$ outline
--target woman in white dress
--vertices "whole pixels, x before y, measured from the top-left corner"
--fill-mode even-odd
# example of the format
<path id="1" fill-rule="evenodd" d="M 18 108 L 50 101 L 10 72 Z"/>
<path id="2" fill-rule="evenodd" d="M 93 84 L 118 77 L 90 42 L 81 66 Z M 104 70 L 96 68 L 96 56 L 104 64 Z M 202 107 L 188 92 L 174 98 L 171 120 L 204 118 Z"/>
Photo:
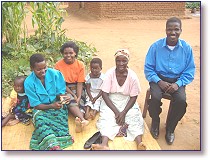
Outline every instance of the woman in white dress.
<path id="1" fill-rule="evenodd" d="M 102 144 L 92 144 L 92 150 L 109 150 L 108 141 L 114 139 L 118 135 L 121 130 L 122 125 L 127 127 L 125 137 L 126 135 L 125 139 L 132 141 L 136 141 L 138 151 L 139 150 L 146 150 L 146 146 L 142 143 L 142 137 L 144 130 L 143 120 L 140 109 L 136 101 L 137 97 L 140 92 L 140 84 L 137 76 L 134 71 L 128 68 L 129 55 L 129 51 L 126 49 L 118 49 L 115 55 L 115 60 L 116 66 L 108 70 L 106 74 L 105 79 L 102 86 L 102 96 L 104 100 L 100 107 L 100 114 L 99 119 L 97 123 L 97 127 L 102 135 Z"/>

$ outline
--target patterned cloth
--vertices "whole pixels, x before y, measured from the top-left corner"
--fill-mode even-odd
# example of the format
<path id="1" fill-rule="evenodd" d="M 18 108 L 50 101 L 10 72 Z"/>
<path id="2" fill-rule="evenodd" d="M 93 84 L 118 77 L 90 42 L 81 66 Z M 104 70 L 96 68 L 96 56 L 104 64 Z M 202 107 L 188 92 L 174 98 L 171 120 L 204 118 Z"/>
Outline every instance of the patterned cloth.
<path id="1" fill-rule="evenodd" d="M 29 101 L 27 95 L 25 95 L 25 93 L 20 94 L 19 92 L 17 95 L 17 101 L 16 106 L 11 109 L 11 112 L 16 116 L 14 117 L 22 123 L 26 125 L 28 125 L 30 122 L 30 118 L 32 118 L 32 109 L 30 107 Z"/>
<path id="2" fill-rule="evenodd" d="M 86 95 L 85 88 L 83 85 L 83 88 L 81 98 L 79 107 L 81 111 L 81 112 L 85 113 L 84 108 L 86 101 Z M 78 94 L 76 94 L 77 90 L 77 83 L 71 83 L 73 84 L 66 83 L 67 87 L 76 95 Z M 73 106 L 77 106 L 78 105 L 76 101 L 72 95 L 71 94 L 67 94 L 71 97 L 71 100 L 69 104 L 67 105 L 71 107 Z"/>
<path id="3" fill-rule="evenodd" d="M 116 137 L 124 137 L 122 136 L 127 137 L 127 134 L 128 124 L 124 123 L 120 128 L 118 134 L 117 133 Z"/>
<path id="4" fill-rule="evenodd" d="M 33 150 L 49 150 L 59 145 L 61 149 L 65 148 L 69 146 L 73 143 L 73 139 L 69 133 L 68 120 L 68 110 L 65 104 L 62 109 L 57 109 L 37 110 L 34 108 L 33 111 L 33 116 L 32 120 L 34 124 L 35 129 L 32 136 L 30 143 L 30 148 Z M 65 94 L 66 90 L 66 86 L 64 78 L 60 71 L 48 68 L 45 75 L 45 87 L 43 86 L 41 81 L 37 77 L 34 72 L 29 75 L 24 82 L 25 92 L 29 99 L 30 105 L 35 108 L 37 105 L 44 104 L 53 104 L 56 100 L 56 95 Z"/>
<path id="5" fill-rule="evenodd" d="M 33 109 L 33 116 L 34 114 L 33 121 L 34 125 L 36 129 L 33 133 L 30 143 L 30 148 L 33 150 L 49 150 L 56 146 L 60 146 L 60 149 L 63 149 L 69 146 L 74 142 L 72 137 L 69 134 L 68 123 L 62 123 L 68 121 L 68 110 L 66 105 L 63 105 L 63 108 L 57 110 L 53 109 L 45 110 L 46 111 L 38 110 Z"/>
<path id="6" fill-rule="evenodd" d="M 129 56 L 130 54 L 128 50 L 126 49 L 118 49 L 115 54 L 115 56 L 114 54 L 115 58 L 119 56 L 123 56 L 127 58 L 129 61 Z"/>

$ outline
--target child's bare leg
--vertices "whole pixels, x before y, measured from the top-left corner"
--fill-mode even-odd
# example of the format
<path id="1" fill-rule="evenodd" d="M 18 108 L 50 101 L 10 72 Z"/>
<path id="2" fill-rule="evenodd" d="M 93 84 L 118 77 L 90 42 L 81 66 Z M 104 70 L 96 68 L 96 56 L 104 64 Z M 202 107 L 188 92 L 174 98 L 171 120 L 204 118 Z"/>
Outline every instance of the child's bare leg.
<path id="1" fill-rule="evenodd" d="M 97 110 L 93 109 L 94 110 L 90 113 L 91 115 L 91 119 L 94 120 L 96 116 L 97 112 Z"/>
<path id="2" fill-rule="evenodd" d="M 142 141 L 142 135 L 138 135 L 135 139 L 137 146 L 137 150 L 146 150 L 146 146 L 145 145 Z"/>
<path id="3" fill-rule="evenodd" d="M 100 144 L 92 144 L 92 150 L 110 150 L 109 146 L 108 145 L 109 138 L 106 136 L 102 136 L 102 143 Z"/>
<path id="4" fill-rule="evenodd" d="M 86 126 L 89 124 L 89 121 L 85 120 L 83 116 L 83 114 L 80 110 L 78 106 L 71 106 L 73 107 L 68 107 L 70 112 L 76 117 L 75 120 L 76 127 L 75 130 L 77 132 L 81 132 L 84 128 Z"/>
<path id="5" fill-rule="evenodd" d="M 93 109 L 90 109 L 89 116 L 90 114 L 89 118 L 92 119 L 93 113 Z"/>
<path id="6" fill-rule="evenodd" d="M 84 118 L 84 113 L 81 112 L 78 106 L 69 106 L 68 108 L 71 113 L 72 113 L 74 117 L 78 117 L 82 120 L 86 120 Z"/>
<path id="7" fill-rule="evenodd" d="M 3 127 L 8 123 L 10 119 L 15 119 L 15 115 L 14 115 L 10 113 L 2 120 L 2 127 Z"/>
<path id="8" fill-rule="evenodd" d="M 87 121 L 90 116 L 90 107 L 88 106 L 86 106 L 85 118 Z"/>

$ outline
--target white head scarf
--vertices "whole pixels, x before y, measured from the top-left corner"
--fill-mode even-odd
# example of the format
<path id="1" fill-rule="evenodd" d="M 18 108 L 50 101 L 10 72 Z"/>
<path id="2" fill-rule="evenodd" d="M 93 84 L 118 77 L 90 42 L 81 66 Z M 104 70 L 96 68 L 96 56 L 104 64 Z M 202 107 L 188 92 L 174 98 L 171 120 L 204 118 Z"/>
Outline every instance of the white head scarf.
<path id="1" fill-rule="evenodd" d="M 125 57 L 129 60 L 129 54 L 130 54 L 128 50 L 126 49 L 118 49 L 115 54 L 115 56 L 114 54 L 115 58 L 121 55 Z"/>

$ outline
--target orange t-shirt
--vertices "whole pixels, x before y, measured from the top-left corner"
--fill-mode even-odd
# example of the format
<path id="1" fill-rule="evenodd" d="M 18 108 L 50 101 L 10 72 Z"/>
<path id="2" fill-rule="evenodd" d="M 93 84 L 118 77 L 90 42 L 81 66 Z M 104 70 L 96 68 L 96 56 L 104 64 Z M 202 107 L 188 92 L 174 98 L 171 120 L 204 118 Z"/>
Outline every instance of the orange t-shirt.
<path id="1" fill-rule="evenodd" d="M 66 82 L 69 83 L 85 82 L 85 68 L 84 63 L 76 59 L 75 58 L 75 62 L 72 64 L 66 64 L 63 59 L 59 60 L 55 65 L 55 69 L 59 70 L 63 75 L 65 79 Z"/>

